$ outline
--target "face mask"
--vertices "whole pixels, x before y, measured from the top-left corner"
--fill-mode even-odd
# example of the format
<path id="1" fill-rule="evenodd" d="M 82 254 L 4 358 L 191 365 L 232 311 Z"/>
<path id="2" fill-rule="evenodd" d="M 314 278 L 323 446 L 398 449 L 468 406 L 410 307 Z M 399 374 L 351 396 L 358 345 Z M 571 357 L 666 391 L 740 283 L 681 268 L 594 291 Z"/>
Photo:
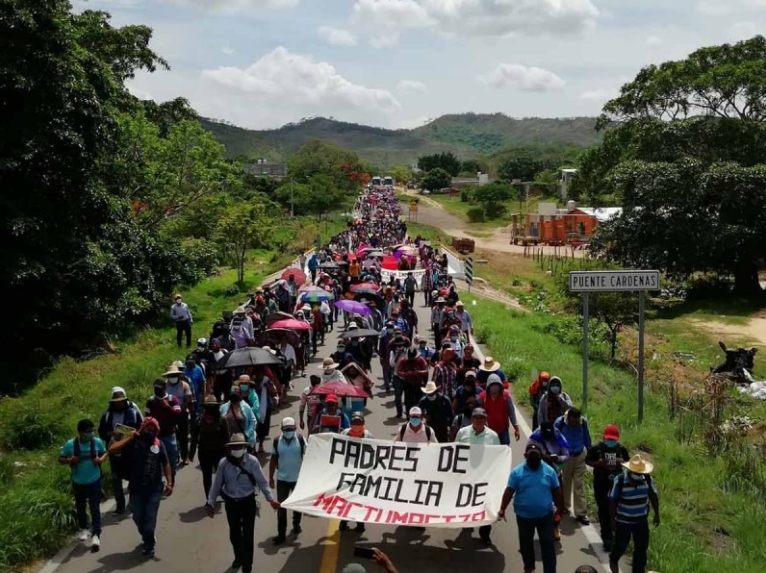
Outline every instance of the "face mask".
<path id="1" fill-rule="evenodd" d="M 232 457 L 237 458 L 241 458 L 245 455 L 245 450 L 243 449 L 232 449 L 230 453 Z"/>
<path id="2" fill-rule="evenodd" d="M 177 306 L 178 305 L 182 304 L 182 299 L 177 299 L 176 302 Z"/>
<path id="3" fill-rule="evenodd" d="M 247 385 L 240 385 L 239 388 L 241 392 L 249 393 L 249 386 Z"/>
<path id="4" fill-rule="evenodd" d="M 457 336 L 452 336 L 451 339 L 452 342 L 457 342 L 458 338 Z"/>
<path id="5" fill-rule="evenodd" d="M 230 398 L 230 402 L 233 404 L 237 404 L 241 402 L 241 396 L 237 395 L 232 395 Z"/>
<path id="6" fill-rule="evenodd" d="M 295 434 L 295 431 L 293 430 L 289 431 L 283 431 L 283 435 L 286 439 L 290 439 L 294 438 Z"/>
<path id="7" fill-rule="evenodd" d="M 154 388 L 154 395 L 157 397 L 164 397 L 166 392 L 164 388 Z"/>
<path id="8" fill-rule="evenodd" d="M 633 480 L 636 481 L 642 481 L 645 477 L 641 474 L 637 474 L 632 472 L 628 472 L 628 477 Z"/>
<path id="9" fill-rule="evenodd" d="M 412 427 L 418 427 L 421 423 L 421 418 L 411 417 L 409 421 Z"/>
<path id="10" fill-rule="evenodd" d="M 551 393 L 555 395 L 556 395 L 560 394 L 561 390 L 561 388 L 557 387 L 551 387 L 550 390 Z"/>
<path id="11" fill-rule="evenodd" d="M 527 457 L 527 464 L 531 469 L 535 470 L 540 467 L 541 462 L 541 458 L 538 456 L 529 456 L 531 457 Z"/>
<path id="12" fill-rule="evenodd" d="M 327 375 L 331 375 L 334 371 L 334 369 L 325 369 L 324 372 Z"/>
<path id="13" fill-rule="evenodd" d="M 420 343 L 419 346 L 420 349 L 423 350 L 426 348 L 426 344 L 424 343 Z"/>
<path id="14" fill-rule="evenodd" d="M 427 397 L 429 401 L 434 401 L 436 400 L 436 396 L 432 394 L 433 395 L 428 395 Z"/>
<path id="15" fill-rule="evenodd" d="M 393 329 L 386 329 L 387 334 L 393 334 Z"/>
<path id="16" fill-rule="evenodd" d="M 618 442 L 618 440 L 604 440 L 605 445 L 609 448 L 614 448 L 617 446 Z"/>
<path id="17" fill-rule="evenodd" d="M 94 433 L 91 431 L 89 432 L 84 432 L 81 434 L 83 441 L 90 441 L 93 437 Z"/>
<path id="18" fill-rule="evenodd" d="M 152 442 L 156 439 L 156 435 L 154 431 L 146 431 L 141 434 L 141 436 L 144 440 L 148 442 Z"/>
<path id="19" fill-rule="evenodd" d="M 180 378 L 177 377 L 169 379 L 169 384 L 173 385 L 177 385 L 179 383 L 179 379 Z"/>
<path id="20" fill-rule="evenodd" d="M 337 349 L 337 353 L 342 354 L 345 352 L 345 347 L 338 347 Z"/>

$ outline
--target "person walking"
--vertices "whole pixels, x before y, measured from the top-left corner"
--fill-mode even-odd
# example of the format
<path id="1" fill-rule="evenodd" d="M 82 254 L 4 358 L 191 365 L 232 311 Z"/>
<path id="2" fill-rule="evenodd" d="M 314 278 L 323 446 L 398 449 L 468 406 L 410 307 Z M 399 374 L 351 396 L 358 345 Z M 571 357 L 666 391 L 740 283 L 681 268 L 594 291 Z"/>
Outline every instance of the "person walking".
<path id="1" fill-rule="evenodd" d="M 632 573 L 645 573 L 650 535 L 648 521 L 649 506 L 653 508 L 654 516 L 653 522 L 656 527 L 660 525 L 659 498 L 651 477 L 654 465 L 638 453 L 622 465 L 626 471 L 615 477 L 612 489 L 609 495 L 610 501 L 610 510 L 615 530 L 614 546 L 610 554 L 610 568 L 612 573 L 619 573 L 619 560 L 625 553 L 632 537 L 634 547 L 632 559 Z"/>
<path id="2" fill-rule="evenodd" d="M 565 515 L 569 510 L 569 504 L 573 502 L 575 519 L 582 525 L 588 525 L 590 521 L 587 515 L 587 503 L 584 479 L 586 471 L 585 459 L 587 454 L 587 450 L 592 447 L 591 438 L 586 417 L 576 408 L 571 408 L 554 422 L 554 428 L 560 431 L 569 446 L 569 456 L 564 466 L 562 478 L 562 485 L 564 500 L 564 509 Z"/>
<path id="3" fill-rule="evenodd" d="M 533 410 L 533 414 L 532 427 L 533 431 L 539 427 L 538 414 L 539 407 L 542 396 L 548 389 L 550 378 L 550 373 L 543 371 L 537 377 L 528 388 L 528 392 L 530 397 L 530 404 Z"/>
<path id="4" fill-rule="evenodd" d="M 126 437 L 119 431 L 120 427 L 137 430 L 143 422 L 143 417 L 140 410 L 136 404 L 128 400 L 125 390 L 121 387 L 112 387 L 111 396 L 108 408 L 102 415 L 99 422 L 98 433 L 102 441 L 108 446 L 111 442 Z M 131 449 L 126 448 L 118 453 L 109 455 L 109 461 L 116 506 L 114 515 L 118 516 L 124 514 L 126 507 L 126 503 L 122 481 L 128 479 Z"/>
<path id="5" fill-rule="evenodd" d="M 373 439 L 371 432 L 365 428 L 365 421 L 363 412 L 357 411 L 352 413 L 350 427 L 342 431 L 341 434 L 356 439 Z M 365 531 L 365 524 L 362 522 L 357 522 L 354 530 L 361 533 Z M 342 532 L 348 530 L 348 521 L 344 520 L 341 520 L 339 528 Z"/>
<path id="6" fill-rule="evenodd" d="M 129 506 L 133 519 L 142 538 L 144 557 L 154 557 L 156 542 L 155 532 L 160 503 L 163 495 L 168 496 L 172 495 L 174 484 L 170 459 L 164 444 L 159 438 L 160 430 L 160 423 L 152 417 L 147 417 L 137 431 L 110 445 L 109 452 L 116 455 L 127 447 L 132 447 L 132 456 L 129 477 Z M 166 481 L 163 486 L 163 475 Z"/>
<path id="7" fill-rule="evenodd" d="M 184 334 L 186 336 L 186 348 L 191 348 L 193 316 L 187 304 L 183 302 L 181 294 L 178 293 L 174 295 L 174 303 L 171 307 L 170 314 L 171 318 L 174 322 L 176 327 L 177 336 L 176 336 L 178 348 L 181 348 Z"/>
<path id="8" fill-rule="evenodd" d="M 404 288 L 406 300 L 408 301 L 410 307 L 414 306 L 415 293 L 418 287 L 417 281 L 414 277 L 412 271 L 408 272 L 404 281 Z"/>
<path id="9" fill-rule="evenodd" d="M 542 463 L 542 450 L 538 443 L 530 442 L 525 449 L 525 461 L 514 468 L 511 472 L 506 490 L 504 492 L 498 517 L 505 520 L 507 506 L 513 501 L 518 531 L 519 545 L 525 573 L 535 573 L 535 557 L 534 536 L 536 530 L 539 540 L 544 573 L 556 573 L 556 564 L 557 560 L 554 536 L 554 510 L 563 511 L 563 502 L 560 483 L 555 471 L 548 464 Z"/>
<path id="10" fill-rule="evenodd" d="M 257 458 L 247 453 L 248 441 L 244 434 L 236 433 L 226 445 L 228 453 L 226 457 L 221 461 L 205 507 L 210 518 L 215 517 L 215 502 L 219 495 L 223 496 L 229 529 L 230 541 L 235 558 L 230 568 L 235 570 L 241 568 L 243 573 L 251 573 L 253 566 L 255 520 L 257 512 L 257 496 L 259 489 L 275 511 L 280 509 L 280 503 L 275 499 Z"/>
<path id="11" fill-rule="evenodd" d="M 405 411 L 409 411 L 412 407 L 418 404 L 422 396 L 422 388 L 426 383 L 428 376 L 428 365 L 426 361 L 418 355 L 418 350 L 415 348 L 408 348 L 406 355 L 401 358 L 396 365 L 394 382 L 396 394 L 401 396 L 401 392 L 397 392 L 397 383 L 403 389 L 404 399 L 404 407 Z M 397 410 L 397 417 L 401 417 L 401 401 L 394 400 Z"/>
<path id="12" fill-rule="evenodd" d="M 409 422 L 400 425 L 396 435 L 395 442 L 414 443 L 439 443 L 435 433 L 431 427 L 423 423 L 422 419 L 423 415 L 420 407 L 412 407 L 409 412 Z"/>
<path id="13" fill-rule="evenodd" d="M 160 428 L 158 437 L 165 447 L 173 475 L 175 477 L 177 465 L 178 447 L 176 436 L 176 418 L 181 416 L 181 406 L 177 398 L 168 394 L 167 389 L 167 381 L 163 378 L 159 378 L 154 381 L 154 395 L 147 400 L 144 413 L 146 417 L 151 417 L 158 422 Z"/>
<path id="14" fill-rule="evenodd" d="M 499 375 L 493 373 L 488 377 L 486 390 L 479 395 L 479 403 L 488 412 L 488 426 L 497 433 L 503 445 L 510 445 L 510 427 L 514 428 L 514 437 L 517 442 L 520 438 L 520 432 L 513 400 L 509 392 L 503 388 L 503 384 Z"/>
<path id="15" fill-rule="evenodd" d="M 94 436 L 94 424 L 91 420 L 83 419 L 77 423 L 77 436 L 65 442 L 59 453 L 59 464 L 70 466 L 71 470 L 72 489 L 74 494 L 78 525 L 80 529 L 79 540 L 85 543 L 90 537 L 92 553 L 100 550 L 101 523 L 100 505 L 102 493 L 102 479 L 101 466 L 108 457 L 103 441 L 99 438 Z M 86 506 L 90 509 L 90 531 Z"/>
<path id="16" fill-rule="evenodd" d="M 225 456 L 225 445 L 229 440 L 229 432 L 227 423 L 221 415 L 220 405 L 215 396 L 211 395 L 204 398 L 203 411 L 192 426 L 190 450 L 190 459 L 193 460 L 195 453 L 199 450 L 199 464 L 203 479 L 203 486 L 206 500 L 212 485 L 212 477 L 220 461 Z"/>
<path id="17" fill-rule="evenodd" d="M 548 390 L 542 394 L 539 404 L 537 420 L 538 424 L 548 421 L 555 422 L 558 417 L 562 416 L 567 409 L 573 406 L 573 402 L 571 398 L 567 393 L 563 392 L 563 385 L 561 379 L 557 376 L 552 376 L 548 384 Z"/>
<path id="18" fill-rule="evenodd" d="M 418 406 L 425 415 L 428 423 L 434 431 L 439 442 L 444 443 L 448 441 L 449 437 L 449 431 L 454 417 L 451 402 L 445 395 L 438 391 L 436 384 L 430 380 L 423 390 L 424 396 L 420 401 Z"/>
<path id="19" fill-rule="evenodd" d="M 528 441 L 537 443 L 541 447 L 543 460 L 555 470 L 560 482 L 562 481 L 563 470 L 569 457 L 569 444 L 559 430 L 555 428 L 552 422 L 546 422 L 532 433 Z M 560 523 L 563 516 L 557 512 L 554 518 L 555 523 L 554 536 L 556 541 L 560 541 L 561 537 Z"/>
<path id="20" fill-rule="evenodd" d="M 305 438 L 301 435 L 296 433 L 296 424 L 293 417 L 285 417 L 281 423 L 281 436 L 274 440 L 269 467 L 269 485 L 273 490 L 276 486 L 277 499 L 280 503 L 285 501 L 295 488 L 301 468 L 306 446 Z M 277 536 L 272 539 L 273 545 L 280 545 L 286 541 L 287 515 L 287 509 L 279 508 L 277 514 Z M 293 527 L 292 532 L 296 537 L 302 532 L 301 525 L 301 513 L 293 511 L 292 521 Z"/>
<path id="21" fill-rule="evenodd" d="M 496 432 L 495 432 L 487 426 L 487 412 L 482 408 L 474 408 L 471 414 L 471 425 L 461 428 L 457 433 L 455 440 L 458 443 L 473 445 L 496 446 L 502 445 L 500 440 Z M 484 525 L 479 528 L 479 532 L 480 538 L 485 545 L 492 545 L 491 536 L 492 525 Z"/>
<path id="22" fill-rule="evenodd" d="M 611 551 L 613 543 L 613 529 L 610 508 L 609 494 L 614 483 L 614 478 L 622 472 L 622 463 L 627 462 L 630 456 L 627 449 L 619 442 L 620 434 L 618 427 L 614 425 L 608 425 L 604 430 L 602 440 L 587 451 L 585 463 L 593 469 L 593 491 L 598 510 L 598 518 L 604 550 Z"/>

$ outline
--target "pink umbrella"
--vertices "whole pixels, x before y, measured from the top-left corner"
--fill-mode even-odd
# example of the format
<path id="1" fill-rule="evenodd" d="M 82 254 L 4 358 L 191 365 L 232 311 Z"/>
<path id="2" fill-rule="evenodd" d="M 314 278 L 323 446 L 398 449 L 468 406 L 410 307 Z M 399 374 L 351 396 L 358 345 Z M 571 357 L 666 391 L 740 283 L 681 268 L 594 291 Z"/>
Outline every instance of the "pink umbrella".
<path id="1" fill-rule="evenodd" d="M 337 381 L 339 382 L 330 382 L 326 384 L 320 384 L 314 387 L 309 393 L 313 395 L 326 395 L 333 394 L 340 397 L 350 397 L 367 398 L 369 397 L 363 389 L 349 383 Z"/>
<path id="2" fill-rule="evenodd" d="M 294 319 L 285 319 L 273 323 L 270 326 L 271 329 L 278 328 L 292 330 L 310 330 L 312 326 L 305 322 Z"/>
<path id="3" fill-rule="evenodd" d="M 303 293 L 306 292 L 325 292 L 323 288 L 313 285 L 306 285 L 299 288 L 299 292 Z"/>

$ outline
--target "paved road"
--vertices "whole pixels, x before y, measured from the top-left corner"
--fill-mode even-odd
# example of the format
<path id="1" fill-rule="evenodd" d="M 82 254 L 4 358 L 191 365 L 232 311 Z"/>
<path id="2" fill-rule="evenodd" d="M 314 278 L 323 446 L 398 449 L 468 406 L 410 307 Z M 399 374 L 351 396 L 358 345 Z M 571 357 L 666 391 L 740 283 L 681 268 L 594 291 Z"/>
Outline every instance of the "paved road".
<path id="1" fill-rule="evenodd" d="M 298 539 L 288 536 L 288 543 L 276 549 L 270 541 L 276 532 L 276 514 L 264 503 L 261 519 L 256 522 L 256 555 L 254 569 L 260 573 L 280 573 L 303 572 L 336 573 L 353 560 L 353 545 L 361 542 L 379 547 L 389 555 L 402 573 L 465 573 L 470 570 L 492 573 L 524 571 L 518 549 L 516 526 L 513 520 L 494 525 L 492 536 L 495 546 L 488 548 L 479 543 L 478 536 L 447 530 L 432 529 L 420 534 L 409 529 L 369 525 L 362 536 L 351 530 L 340 534 L 337 520 L 304 517 L 303 532 Z M 110 517 L 106 519 L 100 553 L 92 554 L 81 544 L 55 568 L 52 562 L 46 569 L 46 573 L 104 573 L 139 570 L 143 573 L 205 572 L 224 573 L 232 561 L 225 515 L 220 512 L 212 521 L 203 513 L 204 496 L 200 473 L 195 464 L 180 470 L 174 494 L 161 505 L 158 523 L 156 557 L 148 562 L 141 554 L 139 537 L 130 517 L 116 521 Z M 580 564 L 590 564 L 602 570 L 601 557 L 590 546 L 584 533 L 572 518 L 565 518 L 562 527 L 563 537 L 559 555 L 559 572 L 572 572 Z M 367 404 L 372 413 L 367 418 L 367 428 L 379 439 L 393 438 L 399 421 L 393 418 L 393 397 L 381 392 Z M 278 435 L 279 420 L 288 415 L 297 416 L 298 396 L 307 383 L 306 379 L 296 379 L 290 405 L 272 418 L 271 437 Z M 521 442 L 513 445 L 514 466 L 522 460 L 524 437 Z M 428 309 L 418 308 L 420 322 L 427 323 Z M 367 571 L 380 571 L 379 566 L 370 563 Z M 329 335 L 328 345 L 334 344 L 335 336 Z"/>

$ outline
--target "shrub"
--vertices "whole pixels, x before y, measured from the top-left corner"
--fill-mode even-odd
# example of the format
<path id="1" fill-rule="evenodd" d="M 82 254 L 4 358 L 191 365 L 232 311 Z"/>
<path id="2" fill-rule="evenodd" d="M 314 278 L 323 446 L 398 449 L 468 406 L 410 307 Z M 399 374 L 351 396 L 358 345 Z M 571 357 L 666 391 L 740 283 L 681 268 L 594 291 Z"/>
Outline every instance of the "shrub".
<path id="1" fill-rule="evenodd" d="M 469 187 L 461 189 L 460 196 L 460 201 L 464 203 L 473 203 L 473 188 Z"/>
<path id="2" fill-rule="evenodd" d="M 37 450 L 59 444 L 60 436 L 65 433 L 67 428 L 59 412 L 36 408 L 32 405 L 23 405 L 17 398 L 16 403 L 17 408 L 7 408 L 8 416 L 3 440 L 10 449 Z"/>
<path id="3" fill-rule="evenodd" d="M 484 209 L 480 207 L 476 207 L 468 210 L 466 214 L 469 221 L 473 223 L 476 222 L 484 222 L 485 218 Z"/>

